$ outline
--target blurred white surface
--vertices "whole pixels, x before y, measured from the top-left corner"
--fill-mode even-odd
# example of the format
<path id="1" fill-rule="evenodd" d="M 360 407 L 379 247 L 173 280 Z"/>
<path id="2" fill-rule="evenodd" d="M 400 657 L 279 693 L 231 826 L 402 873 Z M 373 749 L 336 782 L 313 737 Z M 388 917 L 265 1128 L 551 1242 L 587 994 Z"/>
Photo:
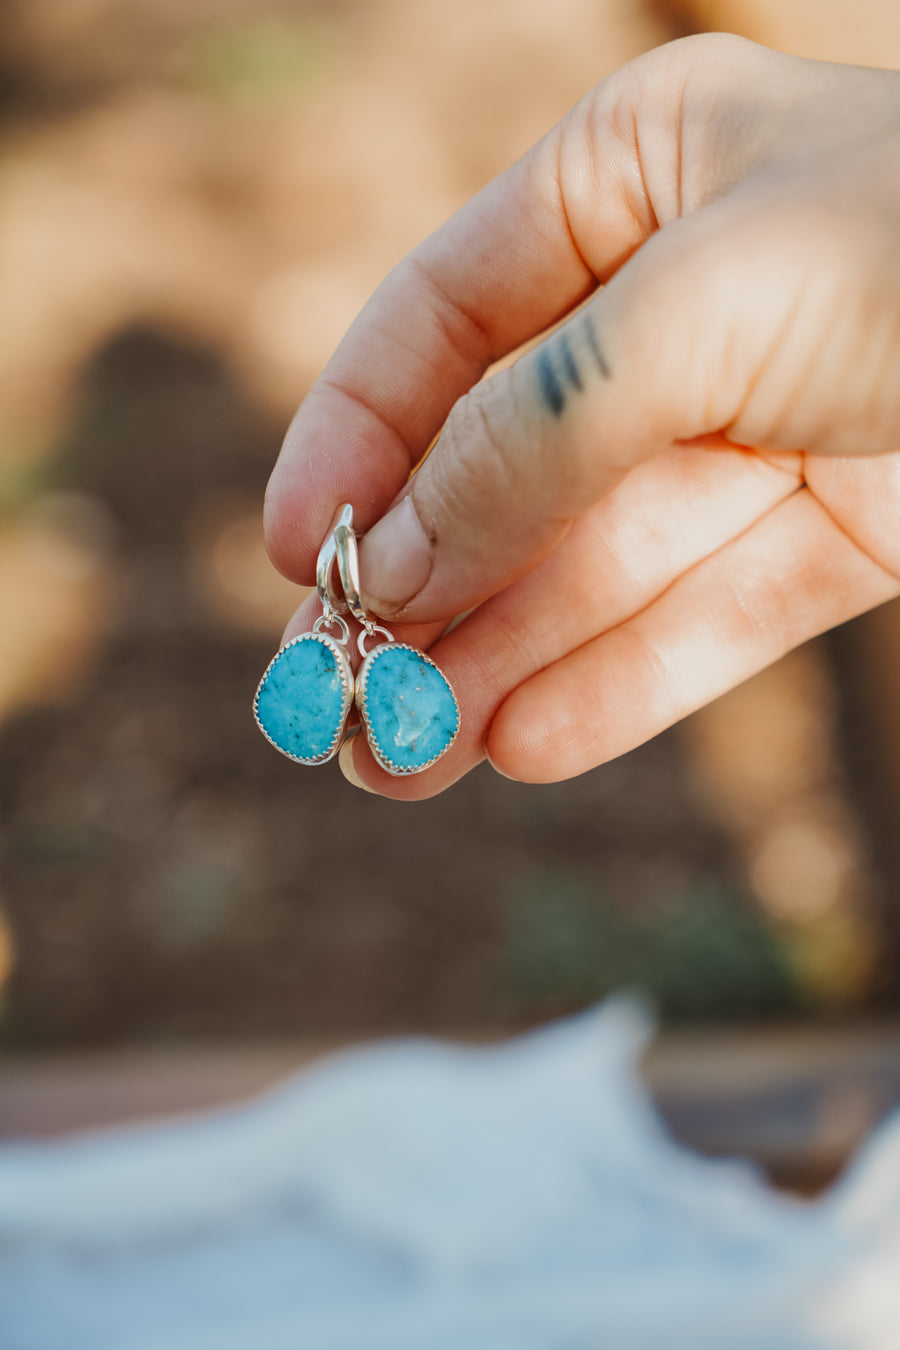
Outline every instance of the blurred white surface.
<path id="1" fill-rule="evenodd" d="M 900 1345 L 900 1120 L 883 1128 L 842 1185 L 822 1201 L 804 1204 L 773 1192 L 746 1165 L 703 1160 L 673 1144 L 655 1117 L 633 1065 L 649 1033 L 647 1018 L 630 1003 L 616 1003 L 498 1047 L 462 1048 L 429 1041 L 399 1041 L 335 1056 L 246 1107 L 172 1124 L 97 1133 L 63 1141 L 0 1147 L 0 1345 L 5 1350 L 478 1350 L 894 1350 Z"/>

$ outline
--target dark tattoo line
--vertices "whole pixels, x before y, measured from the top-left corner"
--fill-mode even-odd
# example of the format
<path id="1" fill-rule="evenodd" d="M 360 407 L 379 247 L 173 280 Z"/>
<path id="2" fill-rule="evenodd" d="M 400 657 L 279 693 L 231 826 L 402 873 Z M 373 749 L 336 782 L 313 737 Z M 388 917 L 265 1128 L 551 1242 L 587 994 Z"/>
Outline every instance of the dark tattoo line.
<path id="1" fill-rule="evenodd" d="M 547 342 L 537 353 L 537 370 L 542 401 L 554 417 L 560 417 L 565 407 L 569 391 L 581 392 L 584 388 L 582 374 L 575 356 L 569 334 L 563 330 Z M 610 367 L 600 346 L 592 316 L 585 315 L 585 331 L 590 349 L 598 370 L 604 379 L 609 379 L 611 375 Z"/>
<path id="2" fill-rule="evenodd" d="M 602 376 L 606 379 L 611 378 L 611 371 L 607 361 L 601 349 L 592 314 L 586 314 L 585 319 L 585 326 L 589 344 L 599 370 Z"/>
<path id="3" fill-rule="evenodd" d="M 559 417 L 564 409 L 565 397 L 548 351 L 544 348 L 538 353 L 537 364 L 541 394 L 545 403 L 550 411 L 555 417 Z"/>
<path id="4" fill-rule="evenodd" d="M 583 386 L 580 374 L 571 346 L 568 335 L 564 332 L 559 335 L 559 343 L 564 371 L 568 383 L 575 389 L 580 392 Z"/>

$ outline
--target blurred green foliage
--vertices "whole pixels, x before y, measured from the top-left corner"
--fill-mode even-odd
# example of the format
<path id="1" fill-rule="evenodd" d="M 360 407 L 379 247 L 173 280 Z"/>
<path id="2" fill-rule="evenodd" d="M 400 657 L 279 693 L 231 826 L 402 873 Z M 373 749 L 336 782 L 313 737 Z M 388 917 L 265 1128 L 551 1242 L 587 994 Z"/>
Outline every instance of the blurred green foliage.
<path id="1" fill-rule="evenodd" d="M 304 91 L 329 69 L 337 41 L 337 31 L 334 25 L 320 18 L 289 22 L 273 15 L 261 19 L 217 27 L 194 38 L 182 51 L 177 66 L 179 77 L 191 87 L 216 96 L 247 101 L 274 99 Z"/>
<path id="2" fill-rule="evenodd" d="M 13 452 L 6 456 L 0 446 L 0 523 L 16 517 L 52 485 L 53 477 L 49 463 L 51 454 L 38 451 L 25 454 Z"/>
<path id="3" fill-rule="evenodd" d="M 223 931 L 235 914 L 241 897 L 235 882 L 234 870 L 227 859 L 220 860 L 198 856 L 175 858 L 170 861 L 145 900 L 145 908 L 152 910 L 151 934 L 174 948 L 202 948 L 207 940 Z"/>
<path id="4" fill-rule="evenodd" d="M 505 987 L 516 1012 L 544 1016 L 564 1012 L 625 987 L 644 991 L 667 1019 L 679 1021 L 773 1016 L 796 1011 L 800 996 L 776 937 L 744 896 L 713 879 L 632 910 L 577 877 L 538 872 L 514 886 L 507 905 L 503 971 Z"/>

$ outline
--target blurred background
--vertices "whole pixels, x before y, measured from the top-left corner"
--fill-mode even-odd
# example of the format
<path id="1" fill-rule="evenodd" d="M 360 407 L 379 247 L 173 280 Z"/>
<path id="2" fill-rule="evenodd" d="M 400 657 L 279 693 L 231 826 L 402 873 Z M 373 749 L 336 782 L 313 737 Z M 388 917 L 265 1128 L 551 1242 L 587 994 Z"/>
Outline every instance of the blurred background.
<path id="1" fill-rule="evenodd" d="M 728 29 L 791 52 L 874 65 L 900 66 L 900 12 L 890 0 L 672 0 L 454 0 L 5 0 L 0 87 L 0 1135 L 31 1134 L 230 1099 L 334 1043 L 407 1030 L 490 1037 L 586 1006 L 621 986 L 646 989 L 669 1029 L 647 1070 L 673 1127 L 695 1145 L 754 1153 L 779 1180 L 818 1186 L 900 1094 L 900 606 L 888 606 L 807 647 L 641 750 L 566 785 L 522 787 L 482 769 L 436 801 L 400 806 L 352 791 L 335 766 L 303 772 L 267 746 L 249 717 L 251 694 L 300 595 L 268 565 L 261 537 L 261 498 L 288 419 L 355 313 L 393 262 L 543 133 L 599 78 L 649 47 L 695 30 Z"/>

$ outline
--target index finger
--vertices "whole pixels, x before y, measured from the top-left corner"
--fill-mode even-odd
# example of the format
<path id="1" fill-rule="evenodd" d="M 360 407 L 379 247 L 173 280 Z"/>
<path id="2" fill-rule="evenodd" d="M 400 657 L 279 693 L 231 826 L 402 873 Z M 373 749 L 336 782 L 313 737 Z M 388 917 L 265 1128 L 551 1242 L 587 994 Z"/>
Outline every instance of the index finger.
<path id="1" fill-rule="evenodd" d="M 352 502 L 358 527 L 364 530 L 383 514 L 440 429 L 455 401 L 478 381 L 490 364 L 566 315 L 630 254 L 652 228 L 652 211 L 644 221 L 631 198 L 635 146 L 619 134 L 615 112 L 623 72 L 599 86 L 523 158 L 485 188 L 394 268 L 360 313 L 297 413 L 270 481 L 266 505 L 267 544 L 273 561 L 291 579 L 308 582 L 336 503 Z M 572 212 L 591 198 L 590 238 L 572 224 Z M 602 168 L 595 164 L 596 137 L 604 139 Z"/>

